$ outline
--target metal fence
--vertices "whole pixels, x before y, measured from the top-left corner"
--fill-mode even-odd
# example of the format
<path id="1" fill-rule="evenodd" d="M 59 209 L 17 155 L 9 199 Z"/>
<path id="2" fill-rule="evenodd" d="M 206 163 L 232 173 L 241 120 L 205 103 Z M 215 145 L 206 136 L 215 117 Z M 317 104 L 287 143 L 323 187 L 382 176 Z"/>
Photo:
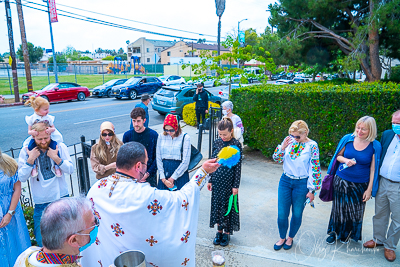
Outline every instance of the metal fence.
<path id="1" fill-rule="evenodd" d="M 65 177 L 67 179 L 69 179 L 69 196 L 82 195 L 86 195 L 90 188 L 89 165 L 88 160 L 90 157 L 90 153 L 91 147 L 95 142 L 95 140 L 91 140 L 89 145 L 86 141 L 84 136 L 81 136 L 81 142 L 70 145 L 67 146 L 70 152 L 70 155 L 75 166 L 75 172 Z M 32 197 L 31 188 L 29 180 L 22 184 L 22 190 L 20 198 L 20 202 L 23 207 L 33 207 L 34 203 Z M 21 148 L 13 149 L 15 148 L 10 148 L 9 150 L 2 152 L 18 160 L 19 153 Z"/>
<path id="2" fill-rule="evenodd" d="M 219 121 L 222 119 L 222 108 L 214 107 L 210 107 L 209 112 L 209 122 L 210 120 L 209 129 L 209 157 L 211 160 L 212 156 L 212 150 L 213 142 L 219 137 L 218 134 L 217 126 Z"/>

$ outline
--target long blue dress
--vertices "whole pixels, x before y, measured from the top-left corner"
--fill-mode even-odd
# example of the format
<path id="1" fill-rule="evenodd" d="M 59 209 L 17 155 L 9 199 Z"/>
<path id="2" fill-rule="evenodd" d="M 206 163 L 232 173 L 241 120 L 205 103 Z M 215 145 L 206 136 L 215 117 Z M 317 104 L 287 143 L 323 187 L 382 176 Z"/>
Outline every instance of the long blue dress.
<path id="1" fill-rule="evenodd" d="M 18 256 L 29 247 L 31 246 L 30 239 L 26 223 L 20 203 L 19 202 L 16 208 L 16 212 L 8 225 L 0 229 L 0 265 L 6 267 L 13 267 Z M 18 181 L 18 176 L 17 172 L 14 176 L 10 177 L 1 170 L 0 171 L 0 221 L 3 216 L 7 214 L 10 206 L 13 193 L 14 184 Z"/>

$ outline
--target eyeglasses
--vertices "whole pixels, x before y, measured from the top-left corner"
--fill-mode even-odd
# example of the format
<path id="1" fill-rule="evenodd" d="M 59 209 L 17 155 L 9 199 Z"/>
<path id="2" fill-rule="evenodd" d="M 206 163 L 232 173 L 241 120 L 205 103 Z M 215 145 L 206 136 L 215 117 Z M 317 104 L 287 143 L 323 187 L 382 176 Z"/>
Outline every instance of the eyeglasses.
<path id="1" fill-rule="evenodd" d="M 173 129 L 167 130 L 169 129 L 164 129 L 164 131 L 168 133 L 168 132 L 172 133 L 176 131 Z"/>
<path id="2" fill-rule="evenodd" d="M 289 135 L 292 137 L 296 139 L 300 139 L 302 137 L 300 136 Z"/>
<path id="3" fill-rule="evenodd" d="M 99 218 L 95 215 L 94 214 L 95 221 L 95 225 L 92 226 L 83 230 L 77 232 L 74 234 L 83 235 L 91 235 L 89 234 L 81 234 L 80 232 L 90 229 L 91 229 L 97 226 L 98 228 L 100 224 Z"/>
<path id="4" fill-rule="evenodd" d="M 111 137 L 115 135 L 114 134 L 113 132 L 108 132 L 110 133 L 104 133 L 100 134 L 104 137 L 109 136 Z"/>

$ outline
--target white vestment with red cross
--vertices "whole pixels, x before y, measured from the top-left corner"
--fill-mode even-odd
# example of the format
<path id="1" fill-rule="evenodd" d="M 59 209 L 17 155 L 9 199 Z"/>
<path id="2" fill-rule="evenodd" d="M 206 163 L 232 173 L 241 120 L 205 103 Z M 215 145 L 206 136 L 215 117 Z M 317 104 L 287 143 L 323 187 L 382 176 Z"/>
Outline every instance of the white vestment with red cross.
<path id="1" fill-rule="evenodd" d="M 114 259 L 121 253 L 128 250 L 139 250 L 145 254 L 147 266 L 169 267 L 184 266 L 195 266 L 195 248 L 198 218 L 200 190 L 208 181 L 209 177 L 201 167 L 192 177 L 190 181 L 180 190 L 176 191 L 158 190 L 147 183 L 139 183 L 133 178 L 117 173 L 96 182 L 89 191 L 87 198 L 91 201 L 94 214 L 99 217 L 100 224 L 96 242 L 82 252 L 81 264 L 85 267 L 107 267 L 114 263 Z"/>

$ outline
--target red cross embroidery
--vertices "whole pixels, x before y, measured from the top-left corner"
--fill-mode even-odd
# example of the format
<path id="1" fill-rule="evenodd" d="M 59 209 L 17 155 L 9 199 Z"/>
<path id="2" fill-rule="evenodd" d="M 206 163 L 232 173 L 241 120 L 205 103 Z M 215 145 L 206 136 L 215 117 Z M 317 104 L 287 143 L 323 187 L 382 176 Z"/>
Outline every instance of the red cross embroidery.
<path id="1" fill-rule="evenodd" d="M 186 266 L 187 266 L 187 264 L 189 260 L 190 259 L 186 258 L 185 259 L 183 263 L 181 263 L 181 265 Z"/>
<path id="2" fill-rule="evenodd" d="M 150 238 L 151 239 L 146 239 L 146 243 L 147 241 L 150 245 L 151 246 L 152 246 L 157 243 L 159 242 L 156 240 L 155 239 L 152 235 Z"/>
<path id="3" fill-rule="evenodd" d="M 186 211 L 187 209 L 189 204 L 190 203 L 186 202 L 186 200 L 183 200 L 182 208 L 183 207 Z"/>
<path id="4" fill-rule="evenodd" d="M 147 207 L 150 213 L 155 216 L 156 215 L 161 212 L 159 211 L 162 210 L 163 207 L 162 206 L 158 201 L 158 200 L 155 199 L 151 204 Z"/>
<path id="5" fill-rule="evenodd" d="M 187 231 L 183 236 L 181 239 L 182 242 L 187 243 L 188 240 L 190 235 L 190 231 Z"/>

